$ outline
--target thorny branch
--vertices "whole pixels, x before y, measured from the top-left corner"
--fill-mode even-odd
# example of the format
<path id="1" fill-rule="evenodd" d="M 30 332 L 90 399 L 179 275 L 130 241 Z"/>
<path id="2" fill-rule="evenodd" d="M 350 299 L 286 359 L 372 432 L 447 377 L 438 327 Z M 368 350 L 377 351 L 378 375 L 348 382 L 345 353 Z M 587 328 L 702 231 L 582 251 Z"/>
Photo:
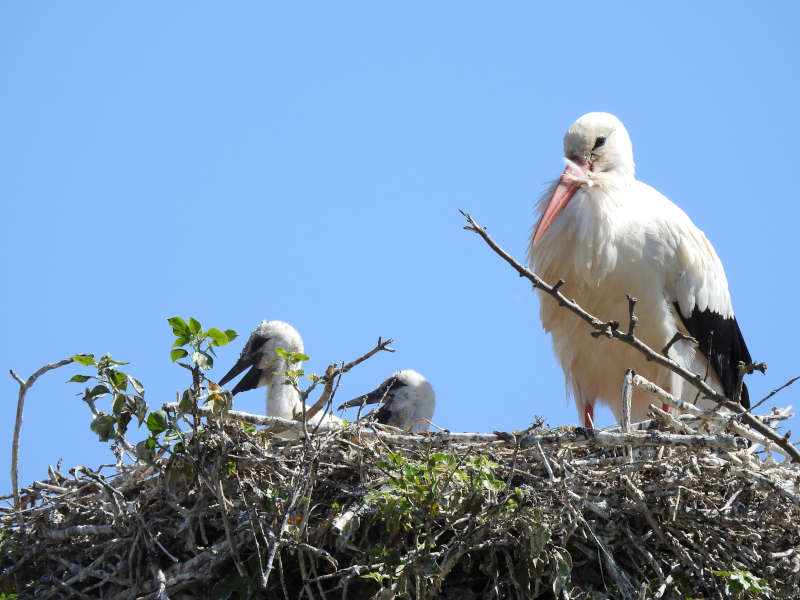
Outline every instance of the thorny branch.
<path id="1" fill-rule="evenodd" d="M 523 277 L 529 280 L 535 288 L 553 297 L 559 304 L 582 319 L 594 329 L 593 336 L 603 335 L 630 345 L 650 360 L 674 372 L 693 385 L 705 396 L 734 413 L 741 413 L 742 421 L 783 449 L 793 462 L 800 463 L 800 452 L 785 438 L 747 412 L 738 404 L 715 390 L 703 380 L 703 376 L 686 369 L 674 361 L 652 349 L 634 335 L 621 331 L 617 322 L 604 322 L 587 312 L 574 300 L 570 300 L 559 291 L 560 286 L 552 286 L 543 281 L 538 275 L 518 262 L 491 238 L 484 227 L 480 226 L 467 212 L 460 211 L 469 223 L 463 228 L 479 235 L 485 242 L 494 251 Z"/>

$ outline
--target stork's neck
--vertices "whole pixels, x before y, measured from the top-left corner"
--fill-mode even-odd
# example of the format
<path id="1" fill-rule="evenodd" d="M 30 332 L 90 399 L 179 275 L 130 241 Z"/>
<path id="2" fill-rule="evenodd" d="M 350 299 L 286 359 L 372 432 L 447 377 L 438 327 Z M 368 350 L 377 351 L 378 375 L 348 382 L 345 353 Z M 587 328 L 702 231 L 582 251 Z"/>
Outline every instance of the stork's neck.
<path id="1" fill-rule="evenodd" d="M 293 418 L 295 406 L 299 403 L 299 396 L 297 390 L 291 385 L 286 383 L 286 375 L 274 374 L 269 381 L 268 385 L 266 401 L 266 412 L 267 416 L 274 416 L 289 419 Z"/>

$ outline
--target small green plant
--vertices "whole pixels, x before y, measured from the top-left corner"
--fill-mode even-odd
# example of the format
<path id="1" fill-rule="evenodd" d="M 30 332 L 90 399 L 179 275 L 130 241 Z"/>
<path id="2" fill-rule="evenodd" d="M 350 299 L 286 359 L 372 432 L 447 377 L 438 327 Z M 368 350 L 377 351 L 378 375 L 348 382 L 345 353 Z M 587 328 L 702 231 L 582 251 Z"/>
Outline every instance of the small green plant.
<path id="1" fill-rule="evenodd" d="M 70 378 L 67 382 L 85 383 L 94 379 L 97 385 L 86 387 L 81 398 L 94 409 L 96 401 L 107 396 L 111 396 L 111 413 L 98 410 L 90 427 L 99 437 L 100 441 L 107 441 L 119 437 L 123 437 L 133 416 L 137 417 L 140 426 L 144 420 L 149 406 L 144 400 L 145 388 L 138 380 L 122 371 L 119 367 L 130 363 L 113 360 L 109 354 L 105 354 L 98 361 L 91 355 L 76 355 L 72 357 L 75 362 L 84 366 L 94 366 L 97 372 L 91 375 L 77 374 Z M 129 391 L 129 385 L 133 392 Z"/>
<path id="2" fill-rule="evenodd" d="M 322 378 L 315 375 L 306 375 L 303 369 L 299 368 L 297 369 L 288 369 L 278 374 L 285 376 L 293 387 L 298 388 L 300 378 L 305 376 L 315 383 Z M 309 360 L 309 356 L 301 352 L 289 352 L 279 347 L 275 349 L 278 356 L 282 358 L 287 366 L 304 362 Z"/>
<path id="3" fill-rule="evenodd" d="M 772 591 L 765 580 L 754 575 L 748 571 L 744 571 L 737 569 L 730 571 L 711 571 L 716 575 L 725 579 L 725 593 L 730 597 L 736 599 L 751 597 L 768 599 L 772 598 Z"/>
<path id="4" fill-rule="evenodd" d="M 170 355 L 173 362 L 188 356 L 195 367 L 203 371 L 210 370 L 213 366 L 213 359 L 216 355 L 214 348 L 224 346 L 239 336 L 233 329 L 221 330 L 214 327 L 204 331 L 199 321 L 191 316 L 188 323 L 183 318 L 175 316 L 167 320 L 172 327 L 175 338 Z"/>
<path id="5" fill-rule="evenodd" d="M 409 531 L 425 519 L 438 517 L 440 513 L 451 514 L 464 508 L 465 503 L 480 501 L 476 496 L 495 494 L 505 488 L 505 483 L 495 478 L 492 470 L 498 465 L 484 456 L 456 458 L 453 454 L 439 453 L 430 454 L 425 461 L 410 461 L 398 453 L 391 453 L 377 464 L 389 477 L 390 482 L 378 490 L 371 491 L 364 499 L 377 505 L 390 533 L 396 534 L 401 531 Z"/>
<path id="6" fill-rule="evenodd" d="M 213 368 L 213 359 L 216 355 L 214 348 L 226 345 L 239 335 L 232 329 L 222 330 L 213 327 L 204 331 L 200 322 L 192 316 L 187 323 L 182 317 L 173 317 L 168 319 L 175 337 L 170 355 L 173 363 L 189 355 L 192 365 L 180 364 L 192 372 L 192 385 L 183 391 L 178 405 L 178 416 L 196 413 L 197 401 L 204 401 L 216 412 L 220 413 L 232 408 L 232 395 L 214 382 L 208 380 L 205 389 L 201 385 L 204 378 L 202 372 Z M 136 445 L 137 458 L 152 462 L 158 449 L 175 454 L 179 454 L 185 451 L 188 440 L 202 435 L 204 427 L 196 425 L 197 421 L 196 414 L 192 431 L 183 433 L 174 421 L 170 421 L 165 411 L 159 410 L 149 414 L 146 423 L 150 433 L 149 437 Z"/>

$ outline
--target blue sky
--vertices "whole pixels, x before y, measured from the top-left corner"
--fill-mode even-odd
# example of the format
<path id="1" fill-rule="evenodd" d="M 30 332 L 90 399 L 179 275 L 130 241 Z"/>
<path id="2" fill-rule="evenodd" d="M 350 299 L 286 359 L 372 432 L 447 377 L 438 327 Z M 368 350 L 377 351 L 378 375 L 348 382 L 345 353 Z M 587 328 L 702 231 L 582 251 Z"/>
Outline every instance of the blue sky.
<path id="1" fill-rule="evenodd" d="M 473 234 L 463 231 L 459 207 L 469 211 L 513 254 L 523 259 L 538 195 L 562 171 L 561 138 L 571 122 L 586 111 L 603 110 L 618 114 L 632 135 L 639 177 L 671 197 L 708 234 L 725 264 L 737 316 L 754 358 L 768 362 L 769 374 L 748 379 L 756 400 L 800 371 L 796 348 L 798 202 L 794 181 L 800 91 L 797 4 L 788 2 L 646 3 L 302 3 L 4 3 L 0 7 L 0 185 L 4 294 L 0 295 L 4 333 L 0 365 L 26 377 L 41 365 L 80 352 L 111 353 L 145 384 L 148 403 L 158 405 L 188 385 L 186 373 L 169 362 L 170 315 L 195 316 L 205 325 L 238 330 L 243 339 L 262 318 L 288 320 L 303 334 L 311 370 L 361 355 L 381 336 L 395 338 L 396 353 L 377 356 L 344 378 L 340 401 L 368 390 L 397 368 L 416 368 L 430 379 L 438 395 L 436 423 L 455 430 L 519 429 L 541 414 L 553 425 L 576 423 L 575 408 L 565 400 L 563 377 L 539 322 L 537 297 Z M 80 369 L 68 367 L 44 376 L 28 394 L 22 438 L 21 482 L 44 477 L 48 463 L 99 465 L 112 457 L 88 429 L 90 413 L 66 379 Z M 18 385 L 6 375 L 0 405 L 8 460 Z M 212 377 L 220 377 L 236 359 L 244 339 L 221 350 Z M 236 397 L 238 409 L 263 412 L 264 396 L 262 389 Z M 798 404 L 799 387 L 777 395 L 776 405 Z M 0 492 L 11 489 L 7 467 L 0 470 Z"/>

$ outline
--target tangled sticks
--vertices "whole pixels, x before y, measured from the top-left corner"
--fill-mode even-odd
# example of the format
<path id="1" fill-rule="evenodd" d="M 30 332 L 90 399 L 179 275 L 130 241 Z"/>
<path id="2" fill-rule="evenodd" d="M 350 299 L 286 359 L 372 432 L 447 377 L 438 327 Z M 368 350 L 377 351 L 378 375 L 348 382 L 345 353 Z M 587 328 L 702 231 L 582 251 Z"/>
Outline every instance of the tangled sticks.
<path id="1" fill-rule="evenodd" d="M 245 425 L 266 417 L 234 413 L 222 418 L 200 415 L 205 430 L 197 453 L 158 457 L 153 465 L 124 466 L 107 473 L 78 467 L 66 475 L 59 472 L 22 490 L 23 510 L 1 509 L 0 588 L 33 597 L 165 598 L 182 590 L 204 598 L 210 590 L 259 590 L 271 597 L 389 597 L 406 592 L 413 597 L 533 597 L 546 593 L 576 599 L 601 591 L 619 598 L 668 597 L 675 592 L 721 598 L 725 580 L 714 572 L 739 570 L 761 578 L 780 596 L 800 587 L 798 470 L 786 464 L 758 461 L 732 437 L 698 435 L 687 417 L 681 434 L 633 432 L 614 438 L 614 433 L 534 427 L 521 433 L 407 435 L 395 430 L 347 426 L 288 441 L 271 435 L 269 430 Z M 626 442 L 641 448 L 632 457 L 625 454 Z"/>

